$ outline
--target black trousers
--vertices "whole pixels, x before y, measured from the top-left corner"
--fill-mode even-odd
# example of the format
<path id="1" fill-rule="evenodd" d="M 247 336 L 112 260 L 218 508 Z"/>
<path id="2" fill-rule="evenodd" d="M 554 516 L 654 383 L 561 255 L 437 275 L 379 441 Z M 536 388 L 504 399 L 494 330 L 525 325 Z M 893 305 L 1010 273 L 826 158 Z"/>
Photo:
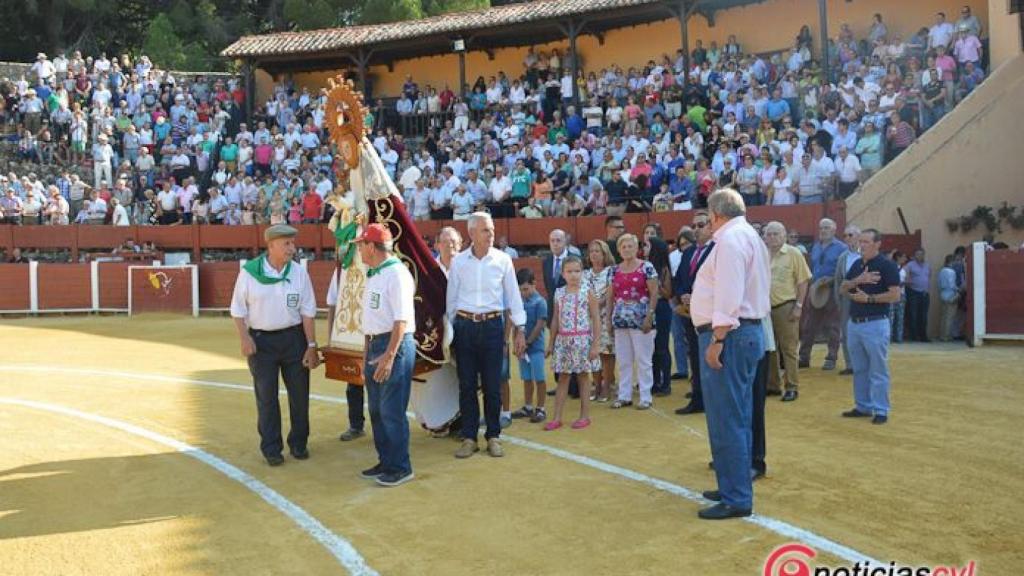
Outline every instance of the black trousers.
<path id="1" fill-rule="evenodd" d="M 766 464 L 765 460 L 766 452 L 765 409 L 766 393 L 770 362 L 769 363 L 770 353 L 766 352 L 758 364 L 753 388 L 752 433 L 752 468 L 762 474 L 766 473 Z"/>
<path id="2" fill-rule="evenodd" d="M 670 306 L 666 300 L 660 299 L 656 307 L 655 320 L 656 335 L 652 360 L 653 381 L 652 392 L 667 394 L 671 392 L 671 364 L 672 360 L 669 349 L 669 340 L 671 332 L 671 319 L 673 313 Z"/>
<path id="3" fill-rule="evenodd" d="M 486 423 L 485 439 L 500 437 L 500 411 L 501 407 L 500 382 L 503 355 L 504 319 L 500 316 L 479 323 L 457 315 L 454 321 L 454 345 L 459 383 L 459 398 L 463 439 L 477 440 L 480 415 L 478 388 L 483 390 L 483 410 Z"/>
<path id="4" fill-rule="evenodd" d="M 697 334 L 689 316 L 683 316 L 683 324 L 687 345 L 687 355 L 689 359 L 690 366 L 691 392 L 690 405 L 701 410 L 704 410 L 704 405 L 701 386 L 700 363 L 700 355 Z"/>
<path id="5" fill-rule="evenodd" d="M 346 389 L 346 393 L 349 427 L 354 430 L 363 430 L 365 424 L 364 405 L 364 386 L 348 384 Z"/>
<path id="6" fill-rule="evenodd" d="M 249 369 L 253 377 L 258 416 L 258 431 L 261 439 L 260 448 L 264 456 L 279 456 L 283 450 L 279 396 L 279 375 L 284 381 L 287 393 L 291 425 L 287 440 L 289 448 L 294 451 L 305 450 L 309 434 L 309 370 L 302 365 L 302 360 L 307 348 L 307 340 L 300 324 L 287 329 L 276 331 L 248 330 L 256 345 L 256 352 L 248 358 Z"/>
<path id="7" fill-rule="evenodd" d="M 914 290 L 908 287 L 906 290 L 907 296 L 906 310 L 908 326 L 908 340 L 927 341 L 927 327 L 928 313 L 930 301 L 930 293 Z"/>

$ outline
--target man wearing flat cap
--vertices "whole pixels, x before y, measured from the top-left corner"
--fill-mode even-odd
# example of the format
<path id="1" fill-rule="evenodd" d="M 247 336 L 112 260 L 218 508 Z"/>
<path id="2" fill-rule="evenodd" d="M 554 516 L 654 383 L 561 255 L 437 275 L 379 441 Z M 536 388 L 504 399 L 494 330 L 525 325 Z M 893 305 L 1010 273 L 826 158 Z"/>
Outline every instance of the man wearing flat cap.
<path id="1" fill-rule="evenodd" d="M 264 230 L 267 251 L 256 259 L 246 262 L 236 281 L 230 310 L 240 337 L 242 354 L 246 357 L 253 379 L 257 405 L 261 452 L 270 466 L 278 466 L 284 462 L 278 389 L 278 374 L 282 374 L 288 394 L 291 428 L 287 439 L 291 456 L 299 460 L 308 459 L 307 443 L 309 432 L 309 371 L 319 364 L 314 322 L 316 305 L 312 283 L 306 270 L 294 263 L 296 229 L 286 225 L 275 225 Z"/>

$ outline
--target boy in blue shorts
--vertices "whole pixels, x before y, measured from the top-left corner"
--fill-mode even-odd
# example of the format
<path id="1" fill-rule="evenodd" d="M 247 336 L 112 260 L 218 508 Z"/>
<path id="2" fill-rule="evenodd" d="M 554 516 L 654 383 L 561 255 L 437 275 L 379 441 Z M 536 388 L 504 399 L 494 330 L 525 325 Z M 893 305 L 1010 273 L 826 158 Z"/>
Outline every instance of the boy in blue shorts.
<path id="1" fill-rule="evenodd" d="M 525 327 L 526 337 L 526 349 L 524 354 L 519 360 L 520 373 L 524 384 L 524 406 L 511 414 L 513 419 L 528 418 L 533 423 L 543 422 L 546 418 L 544 404 L 546 396 L 545 381 L 544 333 L 548 315 L 547 304 L 536 288 L 535 276 L 532 270 L 524 268 L 517 271 L 517 278 L 527 318 Z M 535 408 L 532 403 L 535 397 L 537 404 Z"/>

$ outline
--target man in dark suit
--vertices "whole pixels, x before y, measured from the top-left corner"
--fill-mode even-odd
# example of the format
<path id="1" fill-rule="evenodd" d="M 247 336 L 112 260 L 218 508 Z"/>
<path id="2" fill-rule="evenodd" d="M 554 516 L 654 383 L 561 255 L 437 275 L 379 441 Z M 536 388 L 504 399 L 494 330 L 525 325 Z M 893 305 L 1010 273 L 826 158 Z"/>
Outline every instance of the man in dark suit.
<path id="1" fill-rule="evenodd" d="M 704 403 L 701 389 L 699 352 L 697 342 L 697 335 L 688 313 L 690 296 L 697 272 L 708 256 L 713 246 L 709 215 L 704 211 L 697 211 L 694 215 L 692 225 L 698 242 L 682 252 L 679 266 L 673 279 L 673 290 L 677 306 L 682 306 L 687 312 L 683 317 L 683 325 L 687 341 L 687 350 L 690 363 L 691 391 L 689 404 L 674 411 L 681 415 L 704 412 Z"/>
<path id="2" fill-rule="evenodd" d="M 566 234 L 562 229 L 553 229 L 549 235 L 549 246 L 552 253 L 542 260 L 543 278 L 549 314 L 548 322 L 550 327 L 554 317 L 554 296 L 556 289 L 565 285 L 565 281 L 561 274 L 561 266 L 569 255 Z M 578 385 L 574 374 L 570 381 L 569 393 L 574 398 L 579 398 Z M 557 390 L 548 390 L 548 396 L 553 396 Z M 555 377 L 557 383 L 558 374 L 556 372 Z"/>
<path id="3" fill-rule="evenodd" d="M 560 229 L 553 229 L 549 235 L 549 246 L 552 253 L 543 259 L 543 281 L 546 293 L 546 297 L 550 316 L 553 309 L 554 294 L 556 289 L 565 285 L 565 281 L 561 274 L 561 266 L 569 255 L 566 242 L 566 233 Z M 549 327 L 553 320 L 549 317 Z"/>

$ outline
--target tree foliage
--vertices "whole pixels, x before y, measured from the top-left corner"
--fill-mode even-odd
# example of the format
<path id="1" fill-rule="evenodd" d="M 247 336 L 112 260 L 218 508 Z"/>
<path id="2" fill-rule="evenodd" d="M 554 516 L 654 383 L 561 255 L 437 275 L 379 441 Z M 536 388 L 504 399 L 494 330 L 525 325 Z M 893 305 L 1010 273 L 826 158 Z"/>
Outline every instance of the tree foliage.
<path id="1" fill-rule="evenodd" d="M 182 69 L 218 70 L 232 65 L 218 56 L 220 51 L 240 36 L 284 30 L 310 30 L 330 27 L 400 21 L 489 6 L 489 0 L 0 0 L 0 12 L 11 16 L 0 20 L 0 53 L 5 60 L 32 61 L 39 50 L 52 55 L 62 51 L 80 50 L 85 54 L 146 53 L 160 66 Z"/>

